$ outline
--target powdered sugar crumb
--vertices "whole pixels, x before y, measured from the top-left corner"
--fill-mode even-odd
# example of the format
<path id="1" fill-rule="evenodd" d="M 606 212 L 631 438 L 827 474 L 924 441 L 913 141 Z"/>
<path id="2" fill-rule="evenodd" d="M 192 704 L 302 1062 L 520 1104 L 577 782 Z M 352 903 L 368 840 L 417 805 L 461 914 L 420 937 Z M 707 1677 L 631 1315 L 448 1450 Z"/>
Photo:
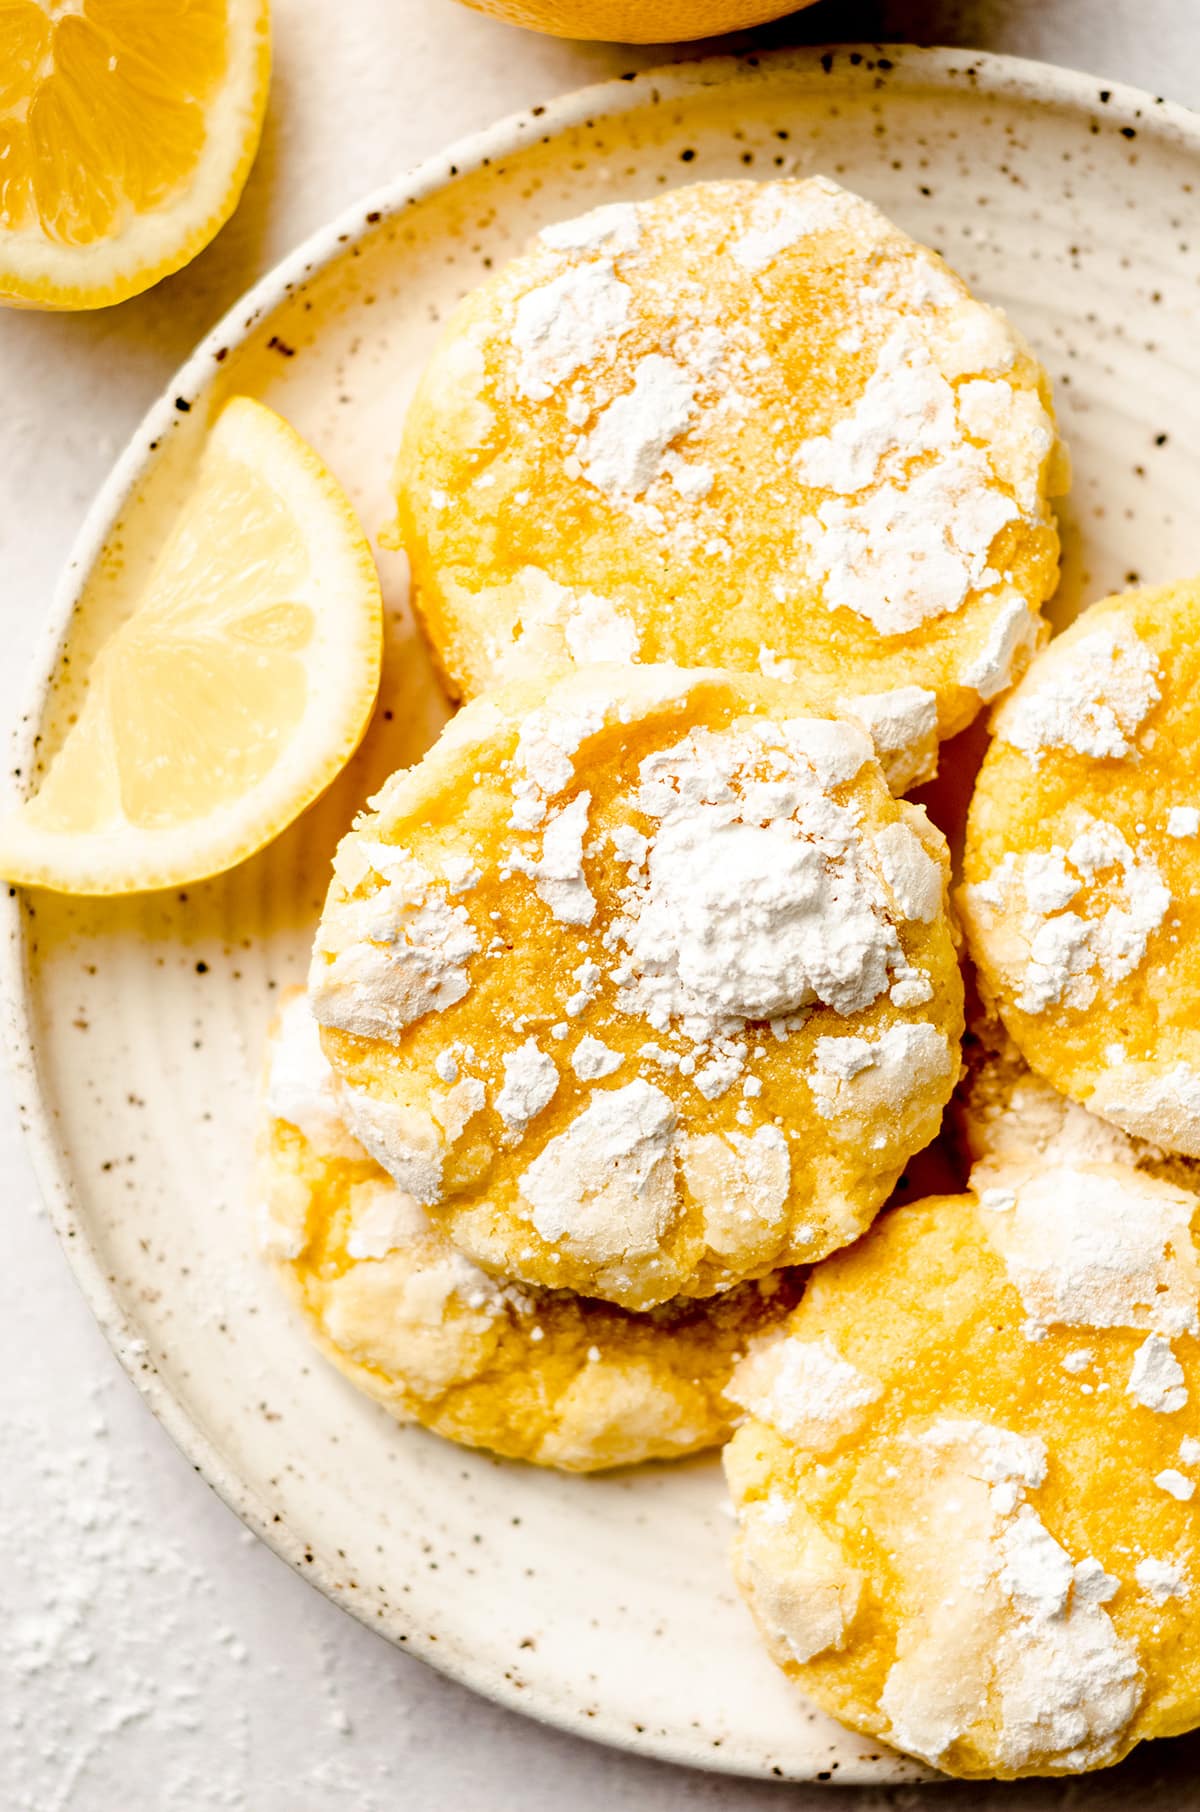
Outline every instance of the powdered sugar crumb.
<path id="1" fill-rule="evenodd" d="M 504 1083 L 496 1099 L 496 1109 L 509 1132 L 519 1136 L 550 1102 L 558 1089 L 559 1075 L 554 1059 L 540 1050 L 535 1039 L 530 1038 L 503 1058 Z"/>
<path id="2" fill-rule="evenodd" d="M 1135 1577 L 1138 1584 L 1156 1604 L 1162 1604 L 1171 1599 L 1185 1597 L 1190 1594 L 1190 1582 L 1184 1570 L 1176 1564 L 1147 1556 L 1135 1566 Z"/>
<path id="3" fill-rule="evenodd" d="M 1158 1334 L 1151 1334 L 1136 1353 L 1126 1392 L 1145 1408 L 1164 1414 L 1175 1414 L 1186 1405 L 1188 1398 L 1185 1375 L 1167 1340 Z"/>

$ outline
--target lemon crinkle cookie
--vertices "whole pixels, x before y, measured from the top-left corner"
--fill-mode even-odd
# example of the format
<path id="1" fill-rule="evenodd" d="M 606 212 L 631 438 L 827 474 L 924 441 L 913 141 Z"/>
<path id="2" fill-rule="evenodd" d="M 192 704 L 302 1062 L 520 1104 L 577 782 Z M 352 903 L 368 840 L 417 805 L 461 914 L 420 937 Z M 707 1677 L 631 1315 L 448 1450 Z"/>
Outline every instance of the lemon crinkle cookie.
<path id="1" fill-rule="evenodd" d="M 960 1776 L 1062 1774 L 1109 1765 L 1144 1738 L 1181 1733 L 1200 1722 L 1200 1631 L 1193 1608 L 1200 1583 L 1200 1536 L 1193 1499 L 1200 1476 L 1200 1279 L 1193 1195 L 1122 1166 L 1046 1164 L 994 1174 L 978 1195 L 928 1200 L 887 1213 L 855 1247 L 824 1262 L 782 1332 L 765 1336 L 740 1364 L 729 1389 L 750 1413 L 725 1452 L 738 1521 L 735 1562 L 740 1583 L 773 1656 L 809 1698 L 853 1726 Z"/>
<path id="2" fill-rule="evenodd" d="M 468 1255 L 490 1272 L 644 1308 L 679 1294 L 706 1295 L 783 1265 L 806 1262 L 855 1237 L 887 1196 L 907 1157 L 931 1140 L 958 1070 L 962 988 L 945 907 L 946 846 L 920 810 L 892 799 L 860 727 L 805 713 L 803 697 L 777 680 L 647 666 L 578 669 L 549 684 L 520 681 L 464 709 L 417 768 L 395 776 L 341 847 L 310 970 L 310 995 L 354 1134 Z"/>
<path id="3" fill-rule="evenodd" d="M 1200 989 L 1200 909 L 1193 880 L 1200 839 L 1200 583 L 1123 594 L 1094 606 L 1048 649 L 998 711 L 969 814 L 960 905 L 984 992 L 1028 1063 L 1057 1089 L 1117 1126 L 1166 1149 L 1200 1157 L 1200 1034 L 1193 1007 Z"/>
<path id="4" fill-rule="evenodd" d="M 397 469 L 400 533 L 412 561 L 418 604 L 452 689 L 465 696 L 551 661 L 668 661 L 806 677 L 827 707 L 860 699 L 904 787 L 932 773 L 938 740 L 961 730 L 1021 669 L 1045 632 L 1038 610 L 1056 582 L 1058 542 L 1047 497 L 1063 482 L 1046 377 L 1006 317 L 972 298 L 960 278 L 863 200 L 818 176 L 802 181 L 702 183 L 640 203 L 617 203 L 542 230 L 533 247 L 460 304 L 433 358 L 409 413 Z"/>
<path id="5" fill-rule="evenodd" d="M 1127 1133 L 1056 1091 L 1050 1083 L 1030 1069 L 999 1022 L 982 1016 L 971 1024 L 964 1044 L 965 1072 L 950 1106 L 958 1146 L 975 1185 L 985 1182 L 991 1170 L 1071 1162 L 1122 1164 L 1200 1194 L 1200 1161 L 1165 1150 L 1151 1142 Z"/>
<path id="6" fill-rule="evenodd" d="M 459 1443 L 566 1470 L 587 1471 L 689 1453 L 725 1440 L 737 1411 L 723 1392 L 733 1365 L 753 1338 L 782 1319 L 799 1297 L 801 1273 L 779 1272 L 705 1302 L 689 1298 L 640 1315 L 563 1291 L 544 1291 L 493 1279 L 456 1251 L 414 1197 L 402 1191 L 345 1130 L 335 1084 L 302 991 L 284 1005 L 273 1038 L 258 1166 L 262 1243 L 317 1343 L 348 1377 L 403 1421 L 415 1421 Z"/>

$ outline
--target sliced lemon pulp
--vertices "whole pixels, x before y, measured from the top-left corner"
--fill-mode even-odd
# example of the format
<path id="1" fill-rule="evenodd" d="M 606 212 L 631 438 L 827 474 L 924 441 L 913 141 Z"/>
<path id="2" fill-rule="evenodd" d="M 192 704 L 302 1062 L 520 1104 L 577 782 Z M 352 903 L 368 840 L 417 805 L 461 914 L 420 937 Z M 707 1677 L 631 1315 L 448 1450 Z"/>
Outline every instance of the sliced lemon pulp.
<path id="1" fill-rule="evenodd" d="M 382 609 L 378 578 L 366 539 L 341 488 L 313 451 L 281 417 L 257 402 L 238 397 L 226 405 L 206 443 L 193 488 L 164 545 L 133 613 L 102 647 L 87 677 L 83 704 L 34 797 L 0 823 L 0 874 L 13 881 L 86 894 L 130 893 L 193 881 L 232 867 L 278 834 L 329 784 L 354 751 L 370 717 L 381 667 Z"/>
<path id="2" fill-rule="evenodd" d="M 183 264 L 210 240 L 236 204 L 258 144 L 270 72 L 268 0 L 0 0 L 0 299 L 47 307 L 80 308 L 118 302 Z"/>

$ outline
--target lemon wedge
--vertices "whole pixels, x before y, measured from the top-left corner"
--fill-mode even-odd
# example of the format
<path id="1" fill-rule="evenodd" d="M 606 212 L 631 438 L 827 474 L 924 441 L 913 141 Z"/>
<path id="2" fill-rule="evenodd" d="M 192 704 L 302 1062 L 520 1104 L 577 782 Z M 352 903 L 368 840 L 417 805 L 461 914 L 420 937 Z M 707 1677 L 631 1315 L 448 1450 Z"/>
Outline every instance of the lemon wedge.
<path id="1" fill-rule="evenodd" d="M 259 141 L 269 81 L 269 13 L 267 0 L 0 0 L 0 301 L 64 310 L 103 306 L 128 298 L 184 264 L 207 244 L 235 208 Z"/>
<path id="2" fill-rule="evenodd" d="M 323 791 L 353 754 L 370 717 L 382 665 L 382 604 L 375 564 L 352 507 L 334 477 L 286 421 L 256 401 L 239 397 L 227 403 L 206 441 L 192 489 L 154 564 L 136 608 L 100 649 L 87 676 L 82 705 L 34 796 L 0 822 L 0 874 L 11 881 L 79 894 L 127 894 L 194 881 L 231 868 L 275 837 Z"/>

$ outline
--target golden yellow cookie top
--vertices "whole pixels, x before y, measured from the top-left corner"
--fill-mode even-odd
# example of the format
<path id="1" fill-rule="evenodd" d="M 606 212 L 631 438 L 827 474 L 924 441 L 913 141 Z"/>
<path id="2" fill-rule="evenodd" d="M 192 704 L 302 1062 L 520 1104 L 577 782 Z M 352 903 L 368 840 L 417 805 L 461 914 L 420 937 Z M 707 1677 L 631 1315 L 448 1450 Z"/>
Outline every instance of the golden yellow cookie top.
<path id="1" fill-rule="evenodd" d="M 1200 1723 L 1200 1533 L 1194 1492 L 1200 1477 L 1200 1278 L 1193 1195 L 1121 1166 L 1043 1164 L 994 1176 L 982 1195 L 930 1199 L 885 1214 L 858 1244 L 821 1264 L 782 1334 L 767 1338 L 739 1367 L 730 1390 L 751 1412 L 725 1452 L 738 1523 L 735 1559 L 739 1580 L 774 1657 L 805 1695 L 846 1722 L 959 1776 L 1072 1773 L 1113 1763 L 1143 1738 L 1180 1733 Z"/>
<path id="2" fill-rule="evenodd" d="M 262 1244 L 320 1348 L 354 1383 L 403 1421 L 414 1421 L 449 1439 L 545 1466 L 580 1472 L 680 1456 L 723 1441 L 737 1412 L 723 1392 L 733 1365 L 752 1338 L 779 1322 L 799 1297 L 801 1273 L 777 1273 L 708 1301 L 687 1300 L 640 1315 L 563 1291 L 543 1291 L 493 1279 L 459 1254 L 412 1196 L 403 1192 L 345 1131 L 334 1082 L 302 991 L 284 1005 L 274 1032 L 257 1169 Z"/>
<path id="3" fill-rule="evenodd" d="M 1005 316 L 973 299 L 958 276 L 864 201 L 820 176 L 802 180 L 696 183 L 639 203 L 619 202 L 544 229 L 529 250 L 464 300 L 447 326 L 407 417 L 396 476 L 400 535 L 412 561 L 418 605 L 453 691 L 465 696 L 554 660 L 636 660 L 807 677 L 827 708 L 855 696 L 876 719 L 907 786 L 932 773 L 938 739 L 956 733 L 1019 672 L 1045 632 L 1038 610 L 1056 583 L 1058 541 L 1047 499 L 1064 481 L 1045 375 Z"/>
<path id="4" fill-rule="evenodd" d="M 1200 895 L 1194 882 L 1200 838 L 1200 581 L 1123 594 L 1095 605 L 1045 651 L 994 717 L 994 737 L 980 771 L 968 818 L 960 908 L 983 988 L 1027 1062 L 1056 1088 L 1123 1129 L 1164 1147 L 1200 1157 Z"/>
<path id="5" fill-rule="evenodd" d="M 787 1264 L 804 1263 L 857 1236 L 887 1196 L 906 1158 L 932 1138 L 958 1070 L 962 988 L 945 901 L 946 847 L 921 810 L 891 797 L 861 727 L 805 713 L 803 696 L 782 682 L 728 674 L 635 665 L 571 669 L 552 682 L 520 681 L 463 709 L 418 767 L 394 776 L 341 846 L 310 969 L 310 995 L 354 1134 L 473 1260 L 491 1273 L 645 1308 L 679 1294 L 706 1295 Z"/>

